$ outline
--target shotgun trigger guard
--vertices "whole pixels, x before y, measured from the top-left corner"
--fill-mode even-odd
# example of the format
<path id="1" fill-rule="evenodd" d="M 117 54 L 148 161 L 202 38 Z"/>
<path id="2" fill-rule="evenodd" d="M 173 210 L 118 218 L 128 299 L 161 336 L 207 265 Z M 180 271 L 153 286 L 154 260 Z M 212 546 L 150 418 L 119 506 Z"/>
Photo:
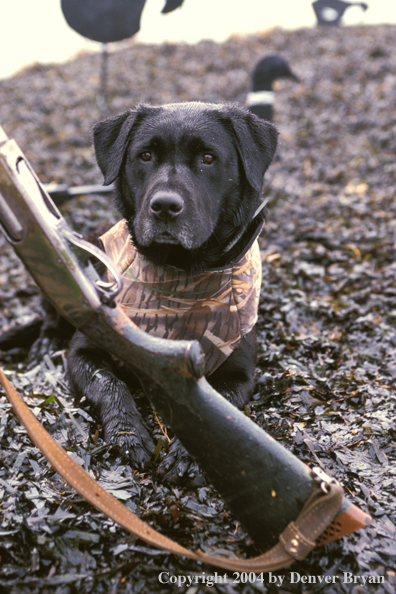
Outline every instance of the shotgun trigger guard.
<path id="1" fill-rule="evenodd" d="M 114 264 L 102 250 L 84 239 L 81 235 L 71 230 L 65 226 L 61 231 L 63 237 L 67 240 L 80 263 L 84 268 L 86 275 L 93 285 L 101 302 L 106 305 L 113 306 L 115 297 L 118 295 L 122 288 L 122 279 L 118 270 Z M 101 279 L 92 262 L 92 259 L 97 259 L 106 267 L 108 274 L 113 279 L 108 282 Z"/>

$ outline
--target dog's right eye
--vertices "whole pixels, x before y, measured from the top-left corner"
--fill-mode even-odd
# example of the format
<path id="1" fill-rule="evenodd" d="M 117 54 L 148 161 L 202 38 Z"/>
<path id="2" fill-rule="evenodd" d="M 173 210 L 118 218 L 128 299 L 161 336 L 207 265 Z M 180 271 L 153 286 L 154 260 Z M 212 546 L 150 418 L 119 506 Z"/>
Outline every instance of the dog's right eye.
<path id="1" fill-rule="evenodd" d="M 214 157 L 213 155 L 209 153 L 205 153 L 202 158 L 202 160 L 204 163 L 209 165 L 213 163 L 214 159 Z"/>
<path id="2" fill-rule="evenodd" d="M 151 160 L 152 159 L 152 155 L 150 151 L 145 151 L 139 155 L 142 161 L 147 162 Z"/>

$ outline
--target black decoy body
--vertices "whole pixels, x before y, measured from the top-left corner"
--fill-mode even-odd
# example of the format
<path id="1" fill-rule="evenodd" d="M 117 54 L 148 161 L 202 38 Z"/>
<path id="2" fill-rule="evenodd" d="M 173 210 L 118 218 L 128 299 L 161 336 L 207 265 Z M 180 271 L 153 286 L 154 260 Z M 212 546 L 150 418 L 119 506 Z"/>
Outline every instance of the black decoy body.
<path id="1" fill-rule="evenodd" d="M 254 69 L 252 76 L 252 90 L 248 95 L 246 101 L 246 105 L 251 112 L 263 119 L 272 120 L 273 112 L 274 92 L 272 86 L 274 81 L 281 78 L 288 78 L 298 82 L 298 77 L 294 74 L 286 61 L 280 55 L 272 54 L 261 59 Z"/>
<path id="2" fill-rule="evenodd" d="M 68 25 L 81 35 L 89 39 L 102 43 L 102 64 L 101 75 L 100 100 L 106 102 L 108 70 L 108 52 L 106 44 L 129 38 L 136 34 L 140 29 L 141 18 L 146 0 L 61 0 L 61 9 Z M 171 12 L 182 5 L 184 0 L 165 0 L 165 4 L 162 10 L 164 14 Z"/>
<path id="3" fill-rule="evenodd" d="M 361 6 L 363 11 L 367 10 L 368 6 L 365 2 L 346 2 L 342 0 L 316 0 L 312 5 L 316 15 L 319 25 L 335 26 L 340 24 L 343 15 L 346 9 L 351 6 Z"/>
<path id="4" fill-rule="evenodd" d="M 81 0 L 77 2 L 74 0 L 61 0 L 61 8 L 64 16 L 70 27 L 86 38 L 103 43 L 115 42 L 131 37 L 139 31 L 141 15 L 145 4 L 145 0 L 119 0 L 115 3 L 114 0 Z"/>
<path id="5" fill-rule="evenodd" d="M 92 40 L 104 43 L 119 41 L 131 37 L 139 31 L 142 12 L 144 8 L 146 0 L 61 0 L 61 8 L 68 25 L 83 36 Z M 166 14 L 178 8 L 183 4 L 183 0 L 166 0 L 161 12 Z"/>

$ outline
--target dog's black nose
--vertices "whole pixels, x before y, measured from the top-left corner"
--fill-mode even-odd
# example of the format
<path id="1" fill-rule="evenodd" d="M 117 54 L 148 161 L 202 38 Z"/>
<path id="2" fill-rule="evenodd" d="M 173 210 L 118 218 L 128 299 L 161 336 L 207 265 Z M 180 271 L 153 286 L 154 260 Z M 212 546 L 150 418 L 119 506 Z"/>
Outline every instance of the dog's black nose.
<path id="1" fill-rule="evenodd" d="M 181 214 L 183 210 L 184 204 L 183 200 L 177 193 L 171 192 L 159 191 L 150 199 L 150 210 L 152 214 L 158 218 L 166 220 L 172 219 Z"/>

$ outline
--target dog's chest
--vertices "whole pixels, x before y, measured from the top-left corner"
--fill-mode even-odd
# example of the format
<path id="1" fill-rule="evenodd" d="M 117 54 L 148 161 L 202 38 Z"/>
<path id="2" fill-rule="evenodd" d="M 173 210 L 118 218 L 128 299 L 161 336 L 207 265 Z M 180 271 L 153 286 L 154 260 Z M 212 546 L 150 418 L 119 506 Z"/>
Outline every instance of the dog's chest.
<path id="1" fill-rule="evenodd" d="M 145 260 L 137 251 L 130 238 L 125 220 L 121 220 L 101 238 L 106 252 L 122 273 L 123 287 L 117 298 L 117 302 L 136 325 L 144 331 L 156 337 L 178 340 L 199 340 L 205 353 L 206 375 L 210 374 L 221 365 L 239 343 L 242 337 L 252 329 L 257 319 L 257 314 L 261 281 L 261 261 L 259 247 L 256 239 L 238 260 L 228 267 L 217 270 L 209 270 L 196 275 L 189 275 L 185 271 L 172 267 L 159 267 Z"/>

